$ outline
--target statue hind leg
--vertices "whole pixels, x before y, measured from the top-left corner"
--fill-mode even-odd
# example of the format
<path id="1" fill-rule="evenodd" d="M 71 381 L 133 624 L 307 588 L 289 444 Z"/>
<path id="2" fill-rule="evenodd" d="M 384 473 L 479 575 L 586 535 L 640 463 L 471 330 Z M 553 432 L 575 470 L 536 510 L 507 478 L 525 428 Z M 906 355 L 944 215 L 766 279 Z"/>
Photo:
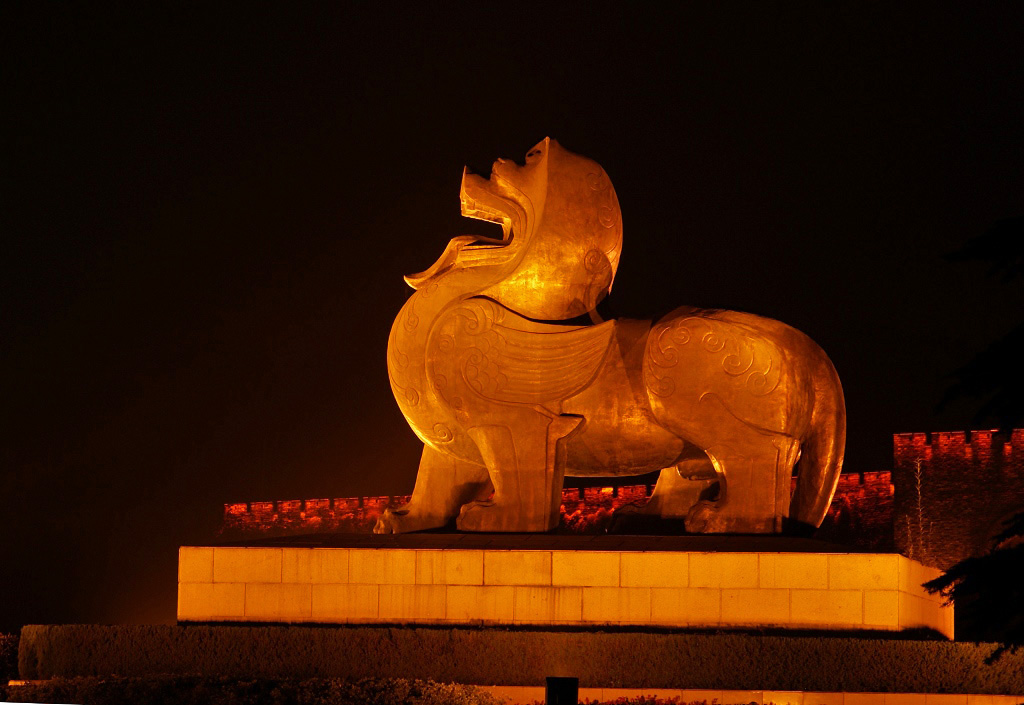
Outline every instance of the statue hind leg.
<path id="1" fill-rule="evenodd" d="M 685 518 L 700 501 L 714 500 L 718 496 L 721 484 L 716 468 L 705 453 L 690 454 L 691 446 L 687 446 L 687 455 L 678 459 L 672 465 L 661 470 L 652 495 L 641 513 L 667 518 Z"/>
<path id="2" fill-rule="evenodd" d="M 409 503 L 395 510 L 385 510 L 374 528 L 374 532 L 380 534 L 401 533 L 441 527 L 456 517 L 461 507 L 468 502 L 485 497 L 491 493 L 492 489 L 486 468 L 457 459 L 428 446 L 424 446 L 413 492 Z"/>
<path id="3" fill-rule="evenodd" d="M 720 485 L 718 496 L 713 500 L 701 500 L 689 511 L 686 522 L 687 530 L 696 533 L 774 533 L 782 530 L 783 521 L 789 514 L 792 469 L 799 450 L 799 443 L 791 437 L 752 426 L 735 417 L 715 394 L 707 394 L 700 399 L 698 419 L 702 422 L 698 428 L 678 429 L 682 436 L 703 448 L 718 474 Z"/>

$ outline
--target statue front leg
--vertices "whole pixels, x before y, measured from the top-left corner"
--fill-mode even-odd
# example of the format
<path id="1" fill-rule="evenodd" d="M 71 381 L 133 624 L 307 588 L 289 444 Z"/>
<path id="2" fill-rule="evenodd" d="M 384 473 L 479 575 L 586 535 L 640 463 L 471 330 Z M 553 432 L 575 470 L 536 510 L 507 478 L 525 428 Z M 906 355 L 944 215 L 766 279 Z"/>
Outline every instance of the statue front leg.
<path id="1" fill-rule="evenodd" d="M 565 468 L 565 450 L 561 442 L 578 428 L 583 419 L 577 416 L 555 415 L 540 409 L 516 415 L 511 426 L 495 424 L 477 426 L 468 430 L 486 463 L 494 489 L 494 496 L 488 500 L 471 502 L 464 506 L 457 521 L 458 528 L 467 531 L 496 532 L 538 532 L 552 530 L 558 523 L 562 484 Z"/>
<path id="2" fill-rule="evenodd" d="M 445 525 L 458 514 L 460 507 L 472 500 L 488 496 L 492 490 L 486 467 L 466 462 L 440 452 L 429 446 L 424 446 L 413 492 L 409 503 L 395 510 L 386 509 L 374 528 L 374 532 L 379 534 L 402 533 L 440 527 Z"/>

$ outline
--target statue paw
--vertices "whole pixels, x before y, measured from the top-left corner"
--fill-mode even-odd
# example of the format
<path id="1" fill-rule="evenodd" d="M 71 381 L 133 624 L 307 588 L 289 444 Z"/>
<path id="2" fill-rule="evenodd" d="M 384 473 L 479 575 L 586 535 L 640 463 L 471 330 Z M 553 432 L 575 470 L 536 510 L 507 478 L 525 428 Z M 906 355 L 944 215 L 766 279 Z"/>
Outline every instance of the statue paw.
<path id="1" fill-rule="evenodd" d="M 545 532 L 557 526 L 557 514 L 552 524 L 552 518 L 540 512 L 531 513 L 518 503 L 508 504 L 493 499 L 472 501 L 462 506 L 456 523 L 457 528 L 463 531 L 486 532 Z"/>
<path id="2" fill-rule="evenodd" d="M 424 511 L 423 507 L 409 504 L 396 509 L 386 509 L 378 520 L 373 530 L 375 534 L 393 534 L 406 533 L 441 527 L 447 523 L 448 519 L 444 515 Z"/>
<path id="3" fill-rule="evenodd" d="M 464 531 L 499 531 L 503 529 L 494 528 L 499 517 L 495 516 L 493 500 L 477 500 L 463 505 L 456 521 L 457 529 Z"/>
<path id="4" fill-rule="evenodd" d="M 398 514 L 390 509 L 386 509 L 376 522 L 373 531 L 376 534 L 397 534 L 403 532 L 401 522 L 403 515 Z"/>
<path id="5" fill-rule="evenodd" d="M 690 533 L 706 533 L 711 531 L 712 518 L 717 514 L 717 506 L 713 501 L 702 500 L 693 505 L 686 517 L 685 524 L 686 531 Z"/>

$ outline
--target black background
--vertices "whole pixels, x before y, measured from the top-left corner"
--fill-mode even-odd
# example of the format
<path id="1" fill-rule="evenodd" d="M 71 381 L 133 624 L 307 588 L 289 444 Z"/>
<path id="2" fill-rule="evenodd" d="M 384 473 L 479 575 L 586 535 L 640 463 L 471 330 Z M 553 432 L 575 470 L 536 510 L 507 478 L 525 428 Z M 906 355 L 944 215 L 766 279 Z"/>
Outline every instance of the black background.
<path id="1" fill-rule="evenodd" d="M 429 266 L 454 234 L 494 231 L 459 216 L 458 185 L 464 163 L 485 169 L 498 156 L 518 158 L 546 134 L 603 164 L 616 186 L 625 222 L 623 255 L 610 305 L 615 314 L 636 318 L 683 304 L 740 309 L 778 318 L 807 332 L 829 352 L 843 380 L 849 412 L 848 470 L 888 469 L 893 432 L 967 429 L 974 426 L 970 402 L 936 410 L 951 373 L 1024 316 L 1022 288 L 986 278 L 984 267 L 943 258 L 999 219 L 1022 214 L 1022 4 L 686 4 L 664 15 L 625 4 L 571 3 L 524 11 L 523 6 L 332 3 L 310 9 L 143 4 L 101 10 L 85 5 L 5 3 L 0 9 L 2 97 L 2 388 L 0 629 L 35 622 L 173 621 L 177 545 L 210 540 L 225 502 L 409 492 L 419 452 L 388 388 L 384 354 L 390 323 L 409 293 L 400 276 Z"/>

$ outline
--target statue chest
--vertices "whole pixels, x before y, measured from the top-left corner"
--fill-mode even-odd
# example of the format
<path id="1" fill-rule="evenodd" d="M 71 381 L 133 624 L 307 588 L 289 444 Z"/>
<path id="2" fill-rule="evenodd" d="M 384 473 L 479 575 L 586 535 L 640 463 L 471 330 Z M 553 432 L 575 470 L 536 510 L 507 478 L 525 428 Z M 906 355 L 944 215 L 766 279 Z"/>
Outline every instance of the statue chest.
<path id="1" fill-rule="evenodd" d="M 440 451 L 471 462 L 480 462 L 479 452 L 465 433 L 429 372 L 439 351 L 428 349 L 428 342 L 432 328 L 436 325 L 439 314 L 451 303 L 451 298 L 438 296 L 430 289 L 415 293 L 402 308 L 394 323 L 389 337 L 387 360 L 389 379 L 395 399 L 411 428 L 424 443 Z"/>

